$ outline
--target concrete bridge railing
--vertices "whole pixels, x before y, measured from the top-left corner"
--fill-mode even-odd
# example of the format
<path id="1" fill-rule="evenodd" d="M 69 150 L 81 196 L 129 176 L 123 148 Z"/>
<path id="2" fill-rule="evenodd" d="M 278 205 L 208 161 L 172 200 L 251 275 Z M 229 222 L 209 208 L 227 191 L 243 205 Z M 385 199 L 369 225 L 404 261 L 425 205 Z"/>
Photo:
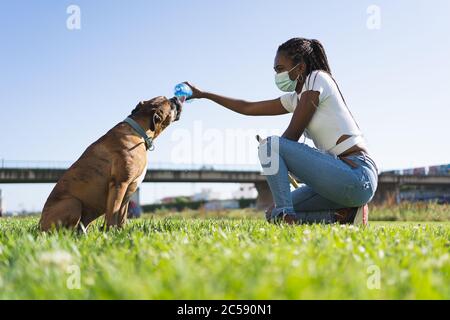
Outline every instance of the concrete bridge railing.
<path id="1" fill-rule="evenodd" d="M 227 170 L 221 169 L 211 166 L 200 165 L 181 169 L 172 169 L 152 168 L 147 171 L 144 182 L 168 182 L 181 183 L 185 182 L 210 183 L 254 183 L 258 193 L 257 206 L 262 207 L 269 205 L 272 201 L 271 193 L 265 179 L 260 170 L 250 167 L 243 169 L 237 170 L 233 167 L 227 167 Z M 378 202 L 382 202 L 392 198 L 397 198 L 400 191 L 400 187 L 406 185 L 427 187 L 431 188 L 436 187 L 443 188 L 450 191 L 450 176 L 414 175 L 398 175 L 390 173 L 380 173 L 379 178 L 378 188 L 373 201 Z M 67 169 L 67 162 L 63 168 L 63 162 L 59 163 L 62 168 L 48 168 L 42 167 L 26 168 L 24 163 L 17 163 L 12 166 L 10 162 L 8 166 L 0 166 L 0 184 L 31 183 L 56 183 Z M 36 162 L 30 162 L 29 165 L 36 165 Z M 25 167 L 13 167 L 19 164 Z"/>

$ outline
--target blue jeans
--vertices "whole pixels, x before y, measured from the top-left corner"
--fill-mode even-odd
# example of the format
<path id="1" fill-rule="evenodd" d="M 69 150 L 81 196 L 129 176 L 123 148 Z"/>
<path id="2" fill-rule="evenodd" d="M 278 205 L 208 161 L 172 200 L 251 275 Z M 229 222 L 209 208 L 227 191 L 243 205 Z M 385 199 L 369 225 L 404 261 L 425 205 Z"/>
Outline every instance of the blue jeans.
<path id="1" fill-rule="evenodd" d="M 296 215 L 298 220 L 305 223 L 336 223 L 335 213 L 336 209 L 362 206 L 371 200 L 377 188 L 378 176 L 376 165 L 368 155 L 357 155 L 346 157 L 358 165 L 355 169 L 336 156 L 301 143 L 277 136 L 272 136 L 267 139 L 267 145 L 263 147 L 264 143 L 259 146 L 259 156 L 262 167 L 273 196 L 275 207 L 272 212 L 272 218 L 276 218 L 283 214 L 289 214 Z M 297 176 L 304 185 L 291 192 L 288 177 L 288 171 Z"/>

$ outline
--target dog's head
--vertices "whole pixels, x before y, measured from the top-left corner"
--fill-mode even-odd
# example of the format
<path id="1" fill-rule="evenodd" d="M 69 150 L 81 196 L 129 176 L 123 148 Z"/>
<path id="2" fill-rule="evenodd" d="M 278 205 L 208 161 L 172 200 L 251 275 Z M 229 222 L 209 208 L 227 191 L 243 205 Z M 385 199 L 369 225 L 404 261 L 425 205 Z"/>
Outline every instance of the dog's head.
<path id="1" fill-rule="evenodd" d="M 149 129 L 153 132 L 155 136 L 159 135 L 163 130 L 173 122 L 179 120 L 181 113 L 182 109 L 182 105 L 178 98 L 174 97 L 170 99 L 161 96 L 145 101 L 141 101 L 132 112 L 130 116 L 134 118 L 138 118 L 145 119 L 149 121 Z"/>

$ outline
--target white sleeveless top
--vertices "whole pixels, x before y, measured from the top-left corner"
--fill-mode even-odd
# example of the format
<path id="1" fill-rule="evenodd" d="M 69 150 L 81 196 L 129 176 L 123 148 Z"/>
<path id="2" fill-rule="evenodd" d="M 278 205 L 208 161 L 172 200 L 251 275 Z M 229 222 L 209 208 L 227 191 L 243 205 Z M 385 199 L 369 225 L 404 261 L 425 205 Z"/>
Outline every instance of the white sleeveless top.
<path id="1" fill-rule="evenodd" d="M 311 90 L 319 92 L 319 104 L 313 116 L 305 130 L 305 136 L 313 140 L 315 146 L 320 150 L 336 155 L 338 155 L 358 143 L 367 149 L 367 147 L 361 131 L 358 127 L 349 110 L 345 104 L 333 79 L 327 72 L 317 70 L 312 72 L 306 79 L 300 94 L 294 92 L 286 94 L 280 97 L 281 103 L 286 110 L 292 113 L 294 112 L 301 95 L 303 92 Z M 343 135 L 351 135 L 351 137 L 336 145 L 337 140 Z"/>

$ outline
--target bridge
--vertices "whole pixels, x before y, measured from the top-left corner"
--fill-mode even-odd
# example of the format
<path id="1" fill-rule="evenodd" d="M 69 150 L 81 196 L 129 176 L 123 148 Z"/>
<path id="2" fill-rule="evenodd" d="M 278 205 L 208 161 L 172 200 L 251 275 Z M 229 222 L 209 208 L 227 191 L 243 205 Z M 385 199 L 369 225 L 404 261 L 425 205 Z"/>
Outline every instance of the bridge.
<path id="1" fill-rule="evenodd" d="M 187 183 L 253 183 L 258 193 L 257 206 L 262 208 L 272 202 L 271 194 L 265 179 L 258 166 L 239 166 L 193 165 L 181 167 L 176 165 L 156 164 L 149 168 L 143 182 L 162 183 L 160 182 Z M 68 162 L 40 162 L 6 161 L 2 160 L 0 164 L 0 184 L 35 183 L 56 183 L 69 166 Z M 393 198 L 398 198 L 401 186 L 421 186 L 427 188 L 442 188 L 450 192 L 450 175 L 429 175 L 399 174 L 393 170 L 388 172 L 382 172 L 379 176 L 378 188 L 373 201 L 380 203 Z"/>

